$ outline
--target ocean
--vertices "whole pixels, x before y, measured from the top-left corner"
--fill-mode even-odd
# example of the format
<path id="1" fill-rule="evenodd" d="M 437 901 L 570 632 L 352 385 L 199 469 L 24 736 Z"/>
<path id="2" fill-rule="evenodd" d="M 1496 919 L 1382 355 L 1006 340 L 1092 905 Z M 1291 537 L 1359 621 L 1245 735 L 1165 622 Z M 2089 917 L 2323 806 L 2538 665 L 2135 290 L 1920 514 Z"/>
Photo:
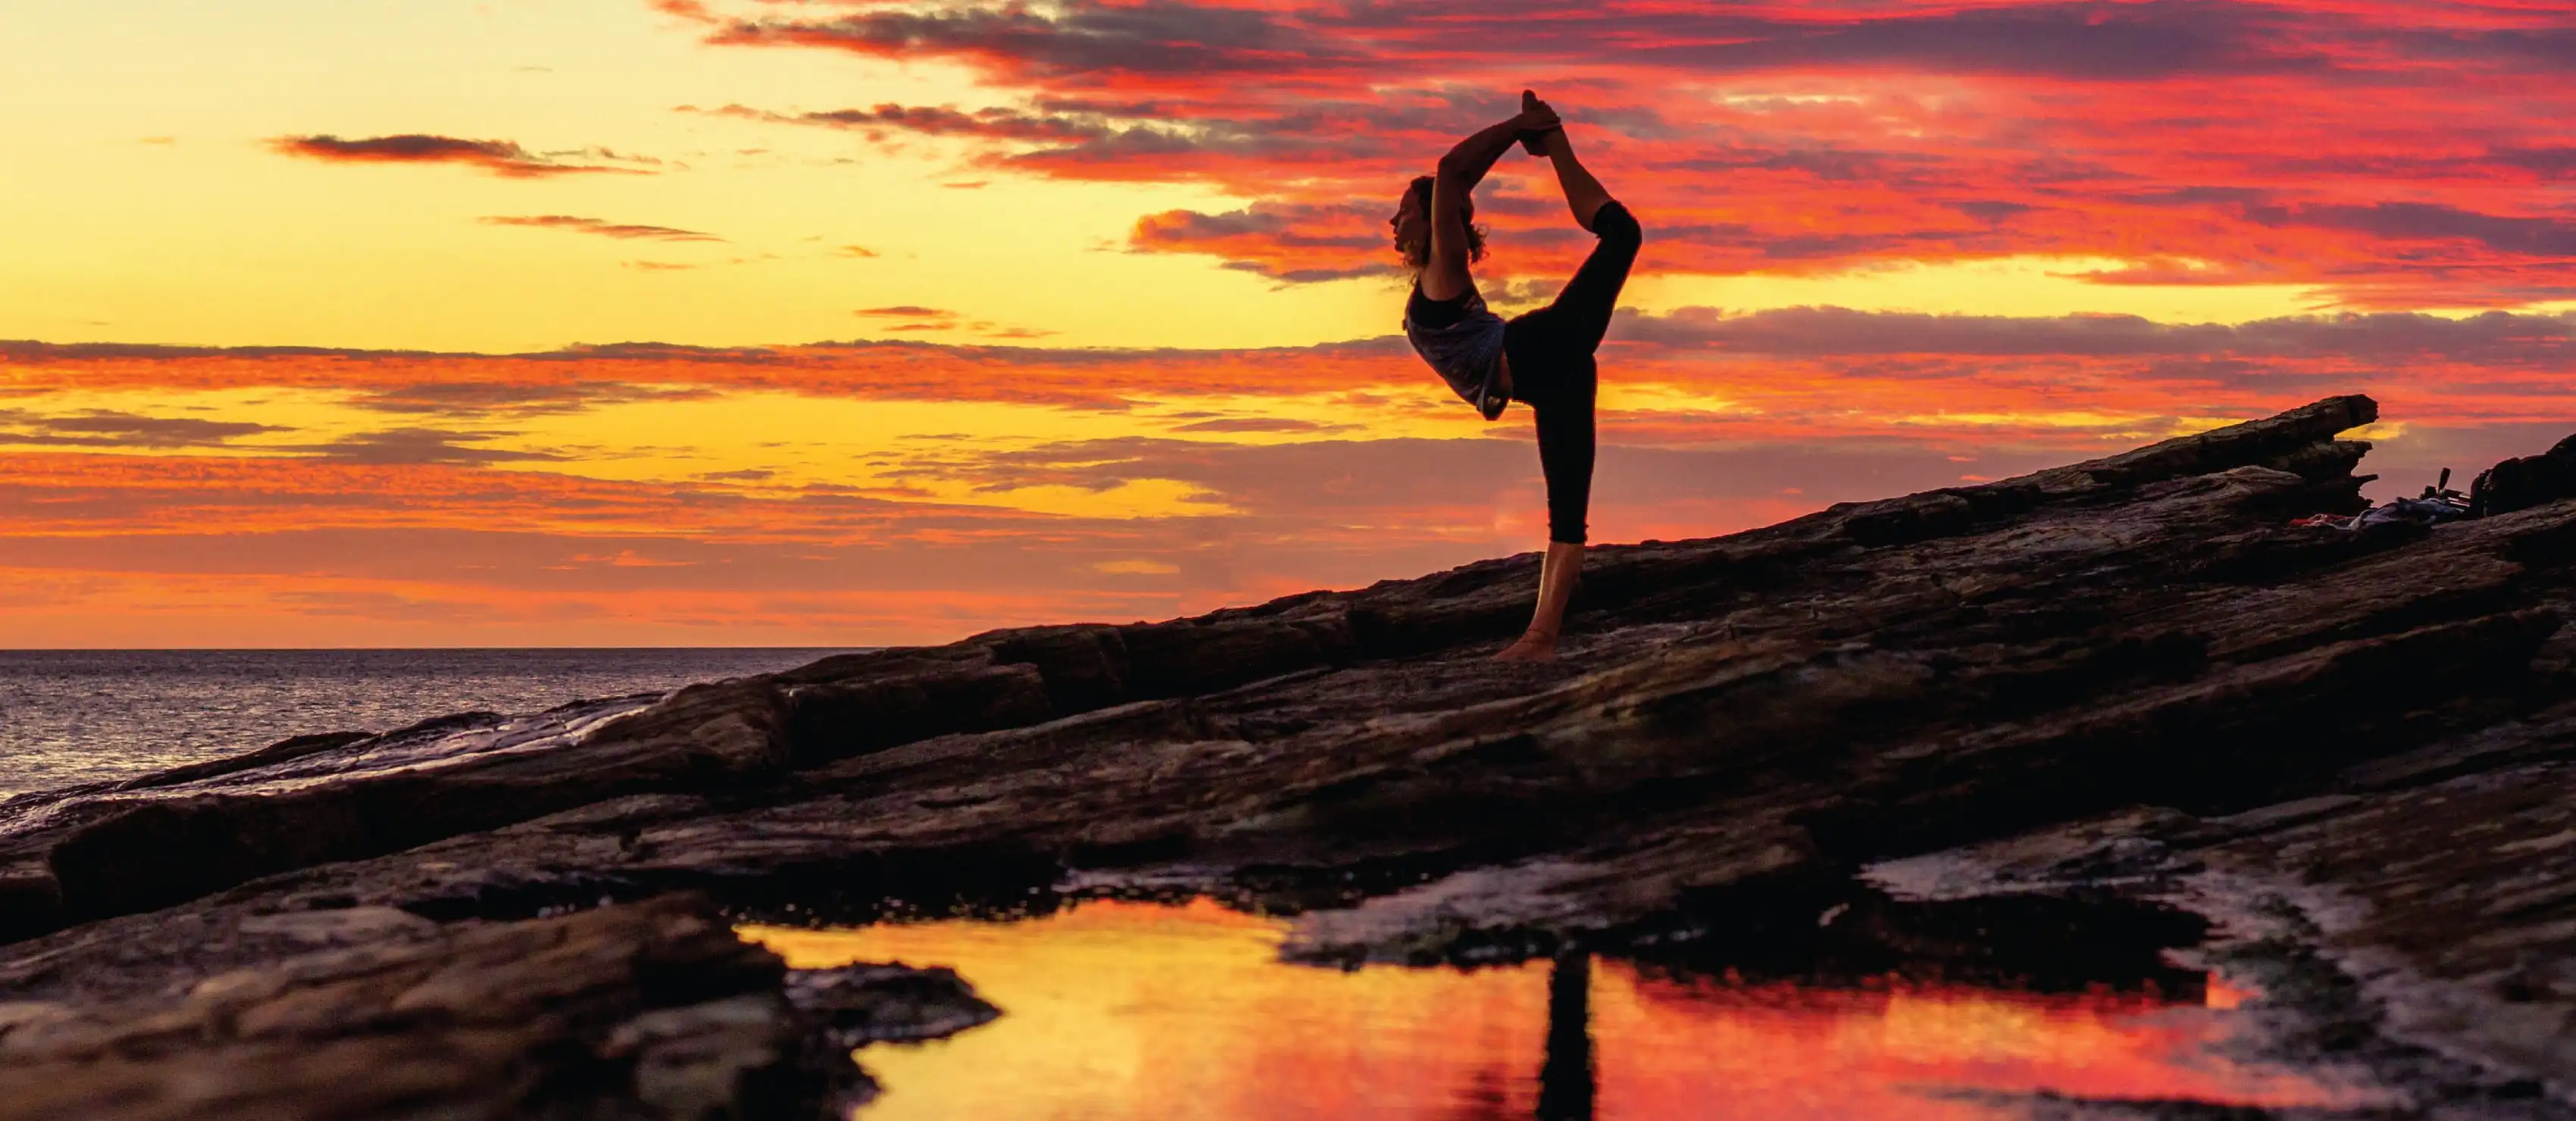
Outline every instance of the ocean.
<path id="1" fill-rule="evenodd" d="M 115 779 L 252 750 L 294 735 L 345 730 L 385 731 L 437 716 L 464 711 L 535 712 L 574 700 L 668 690 L 694 682 L 790 668 L 844 650 L 772 648 L 631 649 L 245 650 L 219 651 L 0 651 L 0 796 L 102 779 Z"/>

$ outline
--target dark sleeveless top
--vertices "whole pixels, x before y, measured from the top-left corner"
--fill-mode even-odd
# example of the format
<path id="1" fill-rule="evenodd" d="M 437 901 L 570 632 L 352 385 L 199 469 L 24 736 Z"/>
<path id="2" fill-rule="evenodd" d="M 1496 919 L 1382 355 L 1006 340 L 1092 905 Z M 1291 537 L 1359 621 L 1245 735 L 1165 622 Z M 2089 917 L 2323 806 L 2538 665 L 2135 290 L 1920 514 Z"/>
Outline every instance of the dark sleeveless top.
<path id="1" fill-rule="evenodd" d="M 1450 300 L 1432 300 L 1424 295 L 1417 280 L 1408 300 L 1404 320 L 1407 338 L 1417 352 L 1461 398 L 1476 407 L 1485 420 L 1497 418 L 1508 401 L 1499 384 L 1506 322 L 1489 310 L 1472 283 L 1460 297 Z"/>

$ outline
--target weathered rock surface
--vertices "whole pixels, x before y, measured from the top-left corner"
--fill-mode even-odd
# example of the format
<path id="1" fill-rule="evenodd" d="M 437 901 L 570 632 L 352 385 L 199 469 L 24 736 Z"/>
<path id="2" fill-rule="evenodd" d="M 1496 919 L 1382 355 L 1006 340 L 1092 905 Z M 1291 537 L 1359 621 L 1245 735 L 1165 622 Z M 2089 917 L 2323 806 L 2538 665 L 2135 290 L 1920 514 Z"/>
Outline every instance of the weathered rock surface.
<path id="1" fill-rule="evenodd" d="M 867 963 L 836 968 L 794 971 L 786 981 L 786 997 L 795 1008 L 825 1020 L 834 1043 L 848 1048 L 883 1041 L 913 1041 L 942 1037 L 988 1022 L 1001 1014 L 952 971 L 941 967 L 918 969 L 899 964 Z"/>
<path id="2" fill-rule="evenodd" d="M 252 917 L 230 925 L 234 936 L 271 938 L 300 950 L 161 994 L 109 1000 L 0 1003 L 0 1114 L 55 1118 L 660 1117 L 685 1118 L 816 1116 L 834 1089 L 814 1055 L 811 1025 L 784 999 L 778 959 L 738 940 L 704 902 L 675 896 L 548 919 L 446 927 L 399 911 L 361 908 Z"/>
<path id="3" fill-rule="evenodd" d="M 373 737 L 319 736 L 286 741 L 241 760 L 203 764 L 105 786 L 0 800 L 0 937 L 22 936 L 74 922 L 144 911 L 204 895 L 264 874 L 380 854 L 639 791 L 751 787 L 786 774 L 790 758 L 779 691 L 762 681 L 687 687 L 659 700 L 648 697 L 581 703 L 529 718 L 468 713 Z"/>
<path id="4" fill-rule="evenodd" d="M 2562 498 L 2576 497 L 2576 436 L 2571 436 L 2540 455 L 2507 459 L 2480 473 L 2474 480 L 2470 496 L 2471 510 L 2478 516 L 2512 512 Z"/>
<path id="5" fill-rule="evenodd" d="M 2576 634 L 2560 625 L 2576 592 L 2576 500 L 2441 527 L 2293 528 L 2294 516 L 2357 510 L 2363 444 L 2336 437 L 2377 417 L 2367 398 L 2335 398 L 2271 418 L 2021 478 L 1842 507 L 1730 538 L 1597 549 L 1557 666 L 1498 666 L 1482 657 L 1526 618 L 1534 557 L 1163 623 L 1043 627 L 826 661 L 787 673 L 516 718 L 482 716 L 124 784 L 0 801 L 0 922 L 23 941 L 0 948 L 0 992 L 32 1025 L 66 1010 L 161 998 L 330 938 L 377 953 L 562 908 L 703 888 L 741 905 L 838 903 L 850 913 L 1049 900 L 1057 890 L 1196 891 L 1302 914 L 1294 952 L 1326 960 L 1442 960 L 1678 944 L 1802 954 L 1929 955 L 1974 972 L 1998 947 L 1951 934 L 1948 915 L 2046 914 L 2057 944 L 2180 945 L 2236 909 L 2297 916 L 2280 937 L 2352 987 L 2337 1030 L 2420 1090 L 2418 1116 L 2538 1116 L 2576 1101 L 2576 876 Z M 2146 934 L 2088 926 L 2051 900 L 2120 898 Z M 1855 882 L 1862 867 L 1914 867 L 1918 899 Z"/>

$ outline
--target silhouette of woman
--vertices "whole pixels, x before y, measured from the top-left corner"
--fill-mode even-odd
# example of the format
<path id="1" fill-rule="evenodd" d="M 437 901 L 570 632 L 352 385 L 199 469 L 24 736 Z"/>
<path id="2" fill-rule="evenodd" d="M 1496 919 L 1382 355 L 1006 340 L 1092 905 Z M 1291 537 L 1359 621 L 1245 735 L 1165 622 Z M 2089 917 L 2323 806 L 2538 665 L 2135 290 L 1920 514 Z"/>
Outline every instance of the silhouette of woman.
<path id="1" fill-rule="evenodd" d="M 1413 180 L 1390 221 L 1397 248 L 1416 273 L 1403 320 L 1409 341 L 1454 391 L 1492 421 L 1515 399 L 1533 410 L 1551 528 L 1534 615 L 1528 630 L 1496 657 L 1512 661 L 1551 661 L 1583 557 L 1595 442 L 1596 351 L 1642 240 L 1638 223 L 1577 160 L 1556 112 L 1529 90 L 1523 92 L 1523 112 L 1465 138 L 1439 160 L 1436 174 Z M 1514 142 L 1551 161 L 1573 218 L 1599 242 L 1552 304 L 1507 321 L 1487 309 L 1468 268 L 1484 256 L 1483 235 L 1473 224 L 1472 189 Z"/>

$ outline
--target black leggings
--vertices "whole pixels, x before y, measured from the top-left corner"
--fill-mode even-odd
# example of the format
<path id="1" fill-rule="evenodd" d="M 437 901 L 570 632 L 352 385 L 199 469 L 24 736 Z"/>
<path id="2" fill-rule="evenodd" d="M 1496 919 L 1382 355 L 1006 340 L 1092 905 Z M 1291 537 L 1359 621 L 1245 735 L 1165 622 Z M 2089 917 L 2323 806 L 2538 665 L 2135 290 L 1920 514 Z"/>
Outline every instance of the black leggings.
<path id="1" fill-rule="evenodd" d="M 1592 224 L 1599 243 L 1552 304 L 1509 320 L 1504 341 L 1512 382 L 1512 397 L 1530 406 L 1534 414 L 1538 448 L 1547 489 L 1551 542 L 1584 544 L 1595 449 L 1594 405 L 1597 386 L 1595 351 L 1605 335 L 1618 296 L 1641 246 L 1641 228 L 1624 206 L 1614 200 L 1599 207 Z"/>

